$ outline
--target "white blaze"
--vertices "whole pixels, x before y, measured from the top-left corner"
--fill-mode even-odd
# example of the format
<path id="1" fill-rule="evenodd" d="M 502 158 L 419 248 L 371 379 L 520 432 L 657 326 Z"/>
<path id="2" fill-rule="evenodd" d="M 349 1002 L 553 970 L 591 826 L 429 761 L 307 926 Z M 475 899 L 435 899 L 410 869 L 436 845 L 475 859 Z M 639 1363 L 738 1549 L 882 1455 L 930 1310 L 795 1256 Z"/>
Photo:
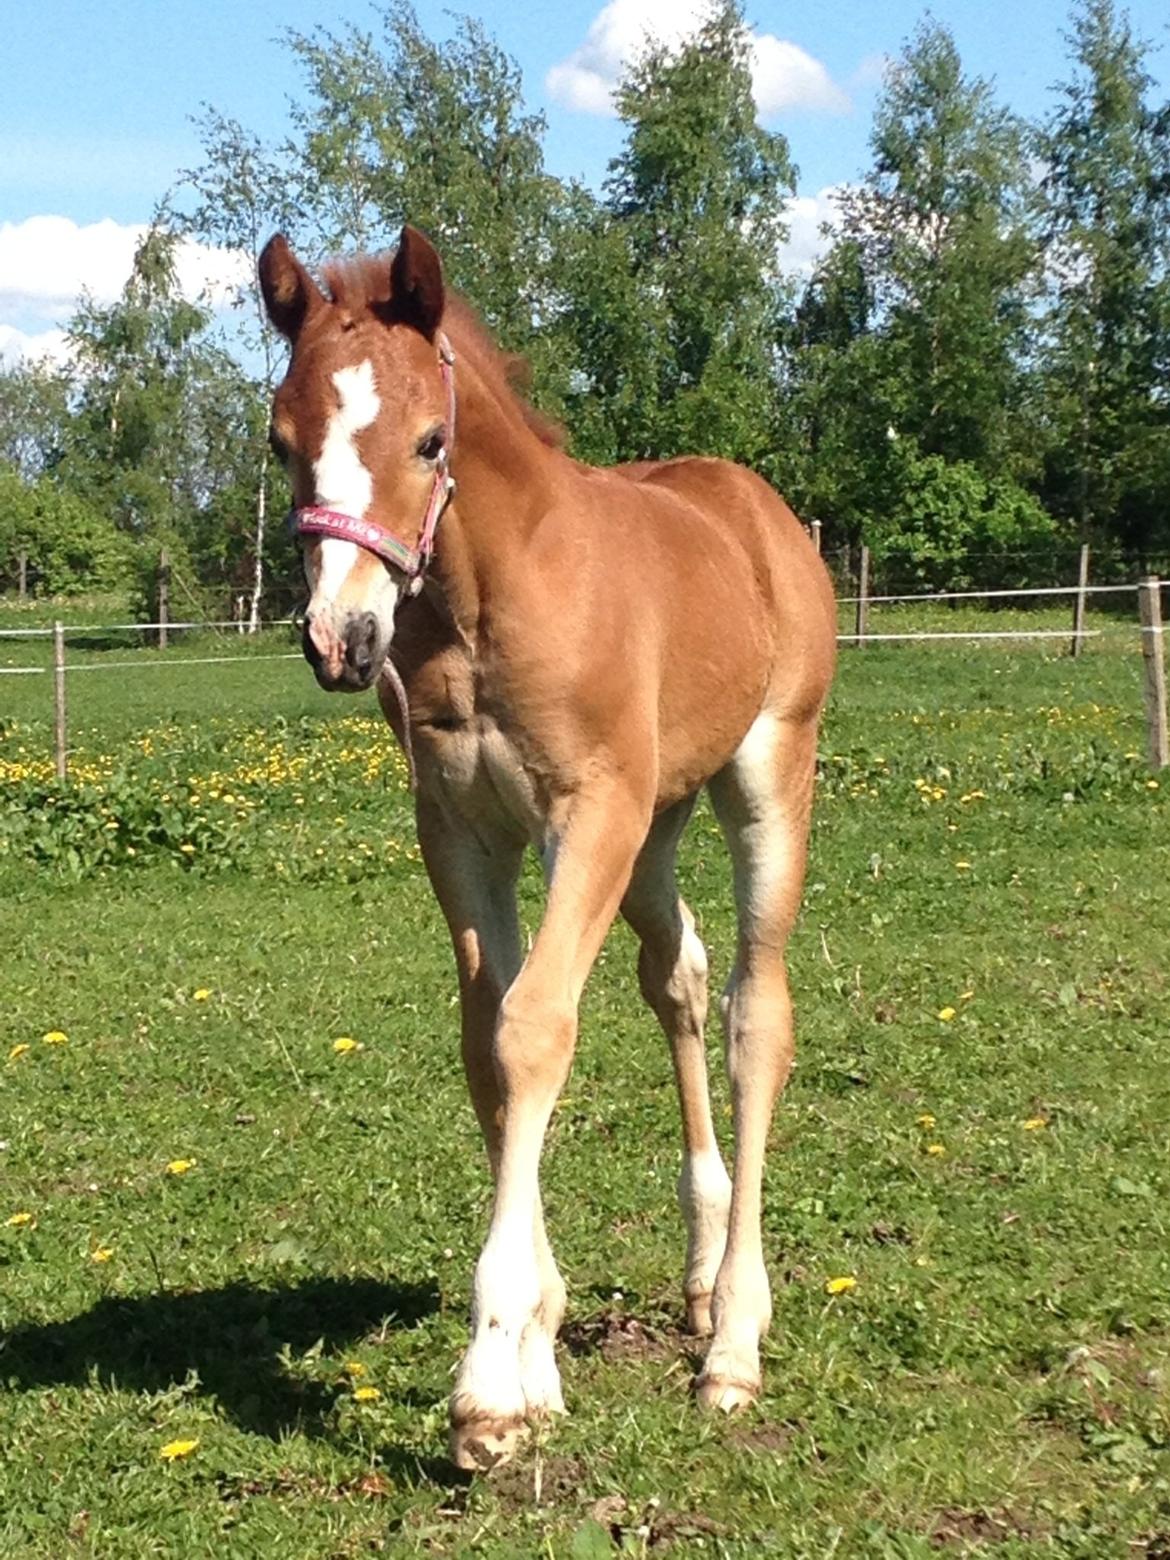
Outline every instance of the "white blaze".
<path id="1" fill-rule="evenodd" d="M 380 408 L 372 364 L 368 361 L 338 371 L 331 375 L 338 394 L 338 406 L 330 419 L 314 470 L 317 503 L 360 519 L 364 517 L 372 498 L 372 476 L 361 460 L 356 445 L 356 436 L 375 421 Z"/>
<path id="2" fill-rule="evenodd" d="M 373 477 L 362 461 L 357 448 L 357 435 L 374 422 L 380 409 L 372 362 L 367 360 L 331 375 L 338 394 L 338 405 L 328 423 L 319 456 L 314 464 L 315 504 L 359 519 L 364 518 L 372 500 Z M 360 552 L 356 544 L 336 538 L 322 538 L 319 553 L 319 568 L 313 594 L 331 601 L 338 593 Z"/>

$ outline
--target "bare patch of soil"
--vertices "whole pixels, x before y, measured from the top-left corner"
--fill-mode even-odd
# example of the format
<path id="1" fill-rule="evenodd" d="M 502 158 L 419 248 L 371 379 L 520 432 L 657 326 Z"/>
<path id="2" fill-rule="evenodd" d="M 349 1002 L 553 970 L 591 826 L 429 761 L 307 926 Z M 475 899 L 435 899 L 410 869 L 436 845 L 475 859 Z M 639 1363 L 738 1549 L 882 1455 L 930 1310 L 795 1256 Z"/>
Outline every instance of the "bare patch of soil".
<path id="1" fill-rule="evenodd" d="M 501 1502 L 512 1508 L 574 1504 L 580 1498 L 587 1483 L 586 1465 L 578 1458 L 563 1456 L 550 1456 L 538 1451 L 530 1455 L 526 1453 L 490 1473 L 490 1489 Z"/>
<path id="2" fill-rule="evenodd" d="M 562 1328 L 559 1338 L 572 1356 L 579 1357 L 598 1354 L 607 1361 L 666 1359 L 699 1346 L 699 1342 L 677 1326 L 650 1322 L 624 1312 L 609 1309 L 597 1315 L 573 1321 Z"/>
<path id="3" fill-rule="evenodd" d="M 944 1508 L 933 1514 L 927 1534 L 934 1548 L 942 1549 L 960 1546 L 968 1547 L 1001 1544 L 1013 1539 L 1042 1537 L 1042 1529 L 1025 1517 L 1008 1509 L 992 1510 L 965 1510 L 961 1508 Z"/>

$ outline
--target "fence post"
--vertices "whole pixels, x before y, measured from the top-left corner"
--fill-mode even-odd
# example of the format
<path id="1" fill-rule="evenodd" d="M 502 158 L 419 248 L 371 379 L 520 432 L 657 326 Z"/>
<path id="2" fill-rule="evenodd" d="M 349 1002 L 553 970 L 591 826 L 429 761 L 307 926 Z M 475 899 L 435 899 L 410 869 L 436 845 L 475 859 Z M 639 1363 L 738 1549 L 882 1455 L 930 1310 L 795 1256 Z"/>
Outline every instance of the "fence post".
<path id="1" fill-rule="evenodd" d="M 858 596 L 856 606 L 856 642 L 859 648 L 865 646 L 868 621 L 870 571 L 870 554 L 868 546 L 863 544 L 860 549 L 858 584 Z"/>
<path id="2" fill-rule="evenodd" d="M 166 649 L 168 645 L 169 588 L 170 577 L 169 558 L 168 551 L 164 548 L 160 551 L 158 581 L 158 649 Z"/>
<path id="3" fill-rule="evenodd" d="M 1157 576 L 1148 576 L 1139 581 L 1139 605 L 1142 629 L 1142 647 L 1145 677 L 1145 699 L 1148 723 L 1148 756 L 1151 769 L 1162 769 L 1170 765 L 1170 740 L 1168 734 L 1167 697 L 1164 654 L 1164 637 L 1160 598 L 1161 582 Z"/>
<path id="4" fill-rule="evenodd" d="M 1073 626 L 1073 635 L 1070 645 L 1070 655 L 1077 658 L 1082 652 L 1084 645 L 1086 600 L 1090 559 L 1090 546 L 1087 542 L 1082 545 L 1080 552 L 1077 594 L 1074 601 Z"/>
<path id="5" fill-rule="evenodd" d="M 65 671 L 65 646 L 63 625 L 60 621 L 54 623 L 54 693 L 55 715 L 55 756 L 56 776 L 59 781 L 65 781 L 67 769 Z"/>
<path id="6" fill-rule="evenodd" d="M 810 533 L 813 544 L 818 555 L 822 552 L 822 522 L 818 519 L 813 519 L 810 523 Z"/>
<path id="7" fill-rule="evenodd" d="M 18 553 L 17 557 L 18 565 L 18 591 L 20 600 L 25 601 L 27 594 L 27 570 L 28 556 L 26 551 L 22 549 Z"/>

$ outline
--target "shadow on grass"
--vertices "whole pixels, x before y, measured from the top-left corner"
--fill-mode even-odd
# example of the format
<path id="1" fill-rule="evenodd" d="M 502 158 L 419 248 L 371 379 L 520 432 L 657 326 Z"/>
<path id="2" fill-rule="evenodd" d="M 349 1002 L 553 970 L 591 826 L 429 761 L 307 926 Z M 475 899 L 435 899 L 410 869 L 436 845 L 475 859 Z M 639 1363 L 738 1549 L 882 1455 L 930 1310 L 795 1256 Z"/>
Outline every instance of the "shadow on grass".
<path id="1" fill-rule="evenodd" d="M 409 1329 L 438 1308 L 439 1296 L 434 1286 L 329 1276 L 265 1289 L 238 1282 L 212 1291 L 107 1298 L 67 1321 L 18 1328 L 0 1336 L 0 1384 L 18 1390 L 57 1384 L 84 1385 L 95 1374 L 102 1386 L 156 1392 L 182 1386 L 196 1373 L 200 1392 L 213 1397 L 243 1429 L 276 1439 L 292 1429 L 311 1436 L 327 1437 L 337 1392 L 324 1382 L 296 1378 L 282 1364 L 281 1353 L 303 1354 L 320 1339 L 326 1351 L 347 1345 L 375 1330 L 380 1333 Z"/>

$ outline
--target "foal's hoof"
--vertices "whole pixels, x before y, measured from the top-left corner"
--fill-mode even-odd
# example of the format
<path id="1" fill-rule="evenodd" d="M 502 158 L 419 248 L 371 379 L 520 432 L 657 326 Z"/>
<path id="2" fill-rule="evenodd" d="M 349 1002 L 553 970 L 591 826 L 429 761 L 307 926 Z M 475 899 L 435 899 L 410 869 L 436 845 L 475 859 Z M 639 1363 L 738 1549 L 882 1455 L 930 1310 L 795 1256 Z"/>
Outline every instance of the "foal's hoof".
<path id="1" fill-rule="evenodd" d="M 528 1427 L 523 1420 L 499 1419 L 473 1420 L 451 1426 L 449 1444 L 449 1453 L 452 1463 L 460 1470 L 471 1472 L 486 1472 L 509 1461 L 528 1432 Z"/>
<path id="2" fill-rule="evenodd" d="M 760 1390 L 760 1382 L 753 1383 L 719 1375 L 714 1376 L 702 1373 L 695 1382 L 696 1399 L 703 1409 L 711 1412 L 718 1411 L 730 1414 L 748 1406 L 756 1400 Z"/>

